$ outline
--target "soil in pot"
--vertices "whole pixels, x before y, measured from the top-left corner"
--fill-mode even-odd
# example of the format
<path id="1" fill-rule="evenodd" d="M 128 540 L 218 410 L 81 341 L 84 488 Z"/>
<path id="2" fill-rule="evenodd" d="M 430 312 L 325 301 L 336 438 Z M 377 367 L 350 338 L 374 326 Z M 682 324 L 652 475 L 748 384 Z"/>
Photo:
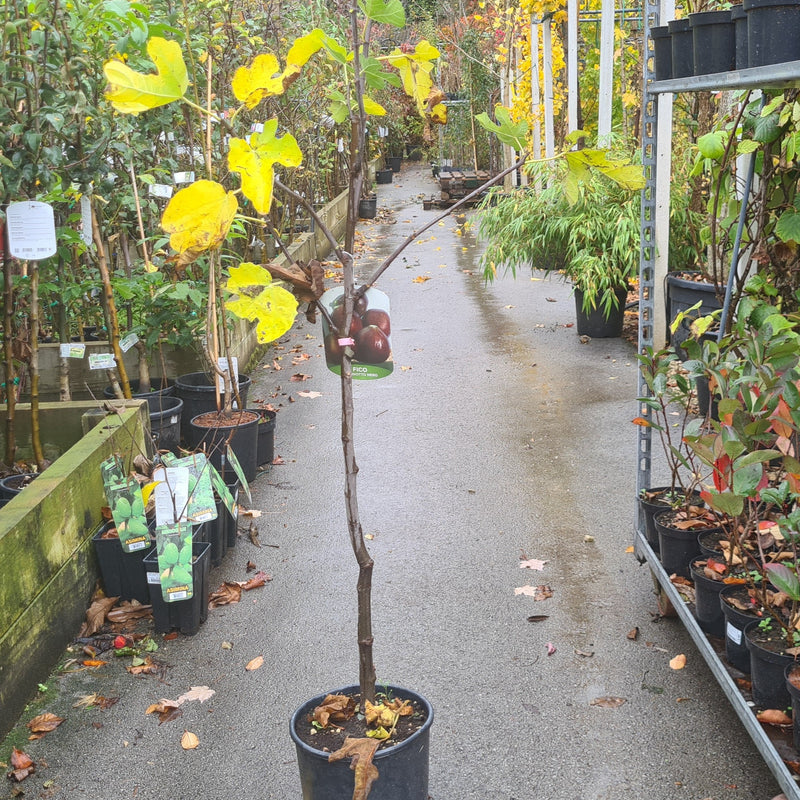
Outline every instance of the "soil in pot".
<path id="1" fill-rule="evenodd" d="M 258 438 L 257 429 L 260 414 L 252 411 L 233 411 L 230 417 L 225 417 L 223 413 L 214 411 L 198 415 L 191 420 L 190 443 L 195 450 L 205 450 L 210 462 L 214 465 L 226 481 L 231 481 L 237 476 L 227 462 L 227 443 L 231 446 L 240 464 L 245 477 L 248 482 L 255 478 L 257 470 Z"/>
<path id="2" fill-rule="evenodd" d="M 39 473 L 18 473 L 9 475 L 0 480 L 0 499 L 10 500 L 18 494 L 36 478 Z"/>
<path id="3" fill-rule="evenodd" d="M 414 713 L 407 717 L 401 716 L 391 739 L 381 742 L 371 761 L 378 770 L 378 777 L 371 788 L 370 800 L 428 800 L 429 742 L 430 730 L 433 720 L 433 709 L 424 697 L 407 689 L 389 686 L 390 701 L 396 698 L 410 701 Z M 327 699 L 324 694 L 308 701 L 295 712 L 290 723 L 290 733 L 296 747 L 303 795 L 303 800 L 342 800 L 353 796 L 354 774 L 350 767 L 349 758 L 329 763 L 328 756 L 342 746 L 346 736 L 365 738 L 365 724 L 357 715 L 335 723 L 342 730 L 329 739 L 327 731 L 311 732 L 316 729 L 310 724 L 310 715 Z M 351 686 L 335 691 L 334 695 L 346 695 L 358 702 L 358 687 Z"/>
<path id="4" fill-rule="evenodd" d="M 786 709 L 792 703 L 785 679 L 785 669 L 796 662 L 798 657 L 786 653 L 787 645 L 785 639 L 780 635 L 778 626 L 774 624 L 771 631 L 762 630 L 760 621 L 754 621 L 747 626 L 744 633 L 745 641 L 750 654 L 752 693 L 754 703 L 760 708 Z"/>
<path id="5" fill-rule="evenodd" d="M 203 372 L 194 372 L 177 377 L 175 384 L 175 394 L 184 401 L 184 405 L 181 421 L 181 435 L 184 440 L 189 441 L 191 432 L 190 424 L 193 417 L 206 412 L 217 410 L 216 397 L 216 387 L 212 379 Z M 242 403 L 242 407 L 246 407 L 249 388 L 252 382 L 248 375 L 240 373 L 238 379 L 238 392 Z M 234 397 L 234 408 L 236 402 Z"/>
<path id="6" fill-rule="evenodd" d="M 690 565 L 691 578 L 695 588 L 695 616 L 700 627 L 705 633 L 712 636 L 723 637 L 725 633 L 725 622 L 719 596 L 723 588 L 727 585 L 725 581 L 728 576 L 728 569 L 724 562 L 713 558 L 703 558 L 692 561 Z"/>

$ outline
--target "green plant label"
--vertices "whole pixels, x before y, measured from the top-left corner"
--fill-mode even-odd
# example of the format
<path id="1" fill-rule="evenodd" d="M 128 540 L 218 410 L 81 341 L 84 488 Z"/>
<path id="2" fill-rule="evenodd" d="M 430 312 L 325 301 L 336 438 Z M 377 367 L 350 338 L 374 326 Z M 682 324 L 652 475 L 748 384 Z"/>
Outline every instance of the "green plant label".
<path id="1" fill-rule="evenodd" d="M 164 453 L 161 460 L 167 468 L 184 468 L 188 470 L 188 504 L 186 514 L 188 521 L 197 524 L 212 520 L 217 517 L 217 511 L 213 493 L 211 467 L 204 453 L 193 454 L 180 459 L 171 453 Z"/>
<path id="2" fill-rule="evenodd" d="M 344 333 L 344 287 L 336 287 L 325 292 L 319 301 L 328 313 L 323 315 L 322 323 L 326 361 L 328 368 L 337 375 L 341 374 L 342 356 L 347 347 L 352 354 L 351 366 L 353 379 L 372 380 L 386 377 L 394 371 L 391 344 L 390 304 L 387 295 L 371 287 L 360 297 L 356 298 L 349 331 Z"/>
<path id="3" fill-rule="evenodd" d="M 237 517 L 235 505 L 235 500 L 220 474 L 213 465 L 209 464 L 209 470 L 213 487 L 217 494 L 220 498 L 230 514 L 234 519 Z"/>
<path id="4" fill-rule="evenodd" d="M 188 522 L 189 470 L 184 467 L 168 467 L 158 466 L 153 471 L 153 479 L 156 483 L 154 494 L 156 522 L 157 526 L 169 525 L 180 522 Z"/>
<path id="5" fill-rule="evenodd" d="M 122 548 L 124 552 L 129 553 L 142 550 L 150 546 L 150 535 L 145 514 L 145 507 L 140 486 L 135 479 L 131 478 L 124 483 L 106 486 L 106 495 Z"/>
<path id="6" fill-rule="evenodd" d="M 101 477 L 105 487 L 118 484 L 122 484 L 126 482 L 126 477 L 121 458 L 117 455 L 112 455 L 100 464 Z"/>
<path id="7" fill-rule="evenodd" d="M 227 450 L 226 457 L 239 481 L 241 488 L 247 496 L 248 503 L 252 503 L 252 500 L 249 485 L 242 468 L 235 453 L 230 445 L 228 445 Z"/>
<path id="8" fill-rule="evenodd" d="M 162 596 L 165 602 L 173 602 L 190 599 L 193 595 L 192 542 L 192 526 L 188 524 L 176 523 L 156 527 L 156 540 L 159 574 Z"/>

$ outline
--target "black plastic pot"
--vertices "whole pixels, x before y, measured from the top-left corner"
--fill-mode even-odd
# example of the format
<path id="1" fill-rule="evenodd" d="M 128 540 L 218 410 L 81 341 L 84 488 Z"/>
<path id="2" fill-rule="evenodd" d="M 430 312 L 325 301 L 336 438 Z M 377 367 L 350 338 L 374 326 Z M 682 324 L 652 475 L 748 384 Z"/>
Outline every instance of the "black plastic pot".
<path id="1" fill-rule="evenodd" d="M 627 295 L 627 288 L 622 287 L 613 291 L 617 299 L 617 308 L 612 308 L 607 318 L 600 304 L 599 306 L 587 314 L 583 310 L 583 291 L 576 287 L 574 291 L 577 321 L 576 327 L 578 335 L 586 335 L 592 338 L 605 338 L 620 337 L 623 327 L 625 306 Z"/>
<path id="2" fill-rule="evenodd" d="M 748 67 L 755 67 L 800 60 L 800 37 L 797 32 L 800 28 L 800 0 L 743 0 L 743 8 L 747 15 L 748 39 Z"/>
<path id="3" fill-rule="evenodd" d="M 236 456 L 248 483 L 255 478 L 257 470 L 258 439 L 257 428 L 259 417 L 258 413 L 246 411 L 234 412 L 232 424 L 223 424 L 221 420 L 212 427 L 207 427 L 200 423 L 204 413 L 194 417 L 190 423 L 189 445 L 196 451 L 204 450 L 209 460 L 217 469 L 226 481 L 232 481 L 236 476 L 228 463 L 226 454 L 228 441 Z M 250 417 L 241 421 L 237 418 L 239 414 Z"/>
<path id="4" fill-rule="evenodd" d="M 734 23 L 735 31 L 736 69 L 739 70 L 749 68 L 749 51 L 747 15 L 742 4 L 732 6 L 731 11 L 731 17 Z"/>
<path id="5" fill-rule="evenodd" d="M 216 402 L 216 388 L 210 377 L 203 372 L 184 374 L 175 380 L 175 395 L 181 398 L 184 403 L 181 422 L 181 437 L 188 442 L 190 435 L 190 423 L 194 416 L 217 409 Z M 239 395 L 242 403 L 242 407 L 246 407 L 247 394 L 251 384 L 251 380 L 249 376 L 240 373 L 238 384 Z M 234 398 L 234 406 L 236 402 Z"/>
<path id="6" fill-rule="evenodd" d="M 154 379 L 151 383 L 151 391 L 147 392 L 139 392 L 140 380 L 129 380 L 132 396 L 135 399 L 147 399 L 151 412 L 160 409 L 160 398 L 174 395 L 175 391 L 175 386 L 174 381 L 169 378 L 163 386 L 160 379 Z M 116 396 L 111 386 L 106 386 L 103 391 L 104 397 L 109 399 L 117 397 Z"/>
<path id="7" fill-rule="evenodd" d="M 671 526 L 669 522 L 670 511 L 663 511 L 655 515 L 654 522 L 659 535 L 660 558 L 663 566 L 668 575 L 676 574 L 691 580 L 688 563 L 700 555 L 698 536 L 702 530 L 682 530 Z"/>
<path id="8" fill-rule="evenodd" d="M 104 590 L 107 597 L 118 597 L 122 600 L 136 600 L 144 604 L 150 604 L 150 594 L 143 559 L 152 547 L 152 543 L 143 542 L 140 549 L 131 553 L 125 553 L 118 538 L 102 538 L 103 533 L 114 526 L 114 522 L 105 522 L 95 533 L 92 538 L 93 545 Z"/>
<path id="9" fill-rule="evenodd" d="M 739 610 L 728 603 L 725 598 L 742 591 L 742 587 L 738 585 L 728 585 L 722 589 L 719 596 L 720 604 L 725 623 L 725 644 L 726 658 L 731 665 L 746 674 L 750 674 L 750 654 L 744 639 L 744 631 L 748 624 L 759 619 L 755 612 L 751 613 Z"/>
<path id="10" fill-rule="evenodd" d="M 688 77 L 694 75 L 693 37 L 689 18 L 678 19 L 667 22 L 671 39 L 672 59 L 672 78 Z"/>
<path id="11" fill-rule="evenodd" d="M 721 304 L 717 298 L 714 284 L 703 281 L 696 281 L 680 276 L 686 273 L 668 273 L 666 277 L 666 291 L 668 307 L 668 319 L 670 323 L 676 318 L 679 312 L 687 310 L 701 301 L 701 307 L 690 317 L 684 318 L 674 333 L 670 334 L 670 343 L 682 360 L 688 356 L 681 344 L 691 337 L 691 322 L 695 319 L 709 314 L 721 308 Z"/>
<path id="12" fill-rule="evenodd" d="M 374 195 L 366 198 L 359 199 L 358 212 L 360 219 L 374 219 L 377 212 L 377 197 Z"/>
<path id="13" fill-rule="evenodd" d="M 248 408 L 247 410 L 253 411 L 259 414 L 258 431 L 257 456 L 257 466 L 264 466 L 272 464 L 274 457 L 274 436 L 276 425 L 276 412 L 262 409 L 256 409 Z"/>
<path id="14" fill-rule="evenodd" d="M 181 398 L 173 396 L 160 397 L 159 411 L 154 411 L 151 405 L 150 420 L 151 433 L 155 445 L 158 450 L 167 450 L 177 454 L 180 443 L 180 433 L 182 414 L 184 404 Z"/>
<path id="15" fill-rule="evenodd" d="M 701 416 L 709 417 L 714 420 L 718 420 L 719 416 L 718 407 L 718 400 L 716 394 L 712 400 L 708 377 L 702 376 L 695 379 L 695 385 L 697 397 L 698 408 Z"/>
<path id="16" fill-rule="evenodd" d="M 664 25 L 651 28 L 650 33 L 653 42 L 654 56 L 654 65 L 655 79 L 659 81 L 664 80 L 668 80 L 672 78 L 672 44 L 668 26 Z"/>
<path id="17" fill-rule="evenodd" d="M 391 169 L 394 173 L 398 173 L 401 171 L 402 163 L 402 156 L 390 156 L 386 158 L 386 164 L 387 168 Z"/>
<path id="18" fill-rule="evenodd" d="M 207 620 L 208 610 L 210 547 L 208 543 L 194 541 L 192 546 L 193 562 L 192 572 L 193 578 L 193 596 L 189 599 L 166 603 L 162 596 L 156 548 L 152 548 L 143 559 L 146 568 L 155 628 L 156 633 L 166 633 L 176 628 L 185 635 L 195 635 L 203 621 Z"/>
<path id="19" fill-rule="evenodd" d="M 433 720 L 433 708 L 424 697 L 410 690 L 389 685 L 391 696 L 410 699 L 423 706 L 427 713 L 427 719 L 418 731 L 402 743 L 376 751 L 373 761 L 379 772 L 379 776 L 373 785 L 369 796 L 371 800 L 428 800 L 430 730 Z M 296 729 L 299 724 L 306 724 L 307 716 L 326 698 L 324 693 L 304 703 L 293 715 L 290 724 L 290 733 L 296 748 L 303 800 L 345 800 L 353 796 L 354 774 L 347 759 L 331 763 L 328 760 L 328 753 L 310 747 L 297 736 Z M 359 692 L 356 685 L 337 690 L 332 693 L 351 694 Z"/>
<path id="20" fill-rule="evenodd" d="M 726 584 L 721 581 L 710 579 L 703 573 L 702 568 L 697 568 L 693 559 L 689 566 L 690 570 L 690 577 L 694 584 L 695 590 L 695 616 L 700 627 L 705 633 L 713 636 L 722 637 L 725 631 L 725 624 L 720 603 L 719 594 Z"/>
<path id="21" fill-rule="evenodd" d="M 693 40 L 694 75 L 703 75 L 726 72 L 734 69 L 736 65 L 736 51 L 735 24 L 731 17 L 730 8 L 726 10 L 708 11 L 689 14 Z"/>
<path id="22" fill-rule="evenodd" d="M 38 473 L 19 473 L 9 475 L 0 480 L 0 499 L 10 500 L 17 495 L 33 480 L 37 477 Z"/>
<path id="23" fill-rule="evenodd" d="M 753 621 L 745 628 L 744 635 L 745 642 L 750 654 L 752 693 L 754 703 L 761 708 L 784 709 L 791 704 L 791 698 L 786 686 L 785 669 L 796 662 L 794 657 L 765 647 L 758 641 L 760 632 L 759 621 Z"/>
<path id="24" fill-rule="evenodd" d="M 376 183 L 385 185 L 392 183 L 394 172 L 390 169 L 376 170 Z"/>
<path id="25" fill-rule="evenodd" d="M 786 687 L 791 699 L 793 726 L 793 743 L 796 750 L 800 751 L 800 687 L 791 680 L 791 676 L 794 672 L 796 679 L 800 684 L 800 665 L 793 664 L 786 667 L 785 674 Z"/>

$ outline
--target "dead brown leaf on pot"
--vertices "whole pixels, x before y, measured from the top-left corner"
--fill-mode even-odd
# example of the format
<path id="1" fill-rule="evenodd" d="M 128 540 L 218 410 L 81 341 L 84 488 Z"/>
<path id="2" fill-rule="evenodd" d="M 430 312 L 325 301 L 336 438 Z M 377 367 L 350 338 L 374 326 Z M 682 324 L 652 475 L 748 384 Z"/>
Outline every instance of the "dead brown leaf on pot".
<path id="1" fill-rule="evenodd" d="M 373 784 L 379 776 L 378 770 L 372 762 L 375 753 L 379 745 L 379 741 L 374 739 L 347 737 L 342 747 L 327 757 L 330 763 L 350 757 L 350 767 L 355 774 L 354 792 L 351 800 L 366 800 Z"/>
<path id="2" fill-rule="evenodd" d="M 263 571 L 259 571 L 241 586 L 246 591 L 264 586 L 266 582 L 271 581 L 272 577 L 264 572 Z"/>
<path id="3" fill-rule="evenodd" d="M 228 604 L 236 603 L 240 602 L 242 589 L 241 585 L 235 582 L 225 582 L 209 595 L 209 608 L 213 609 Z"/>
<path id="4" fill-rule="evenodd" d="M 778 726 L 787 726 L 792 725 L 792 718 L 788 716 L 782 711 L 778 709 L 765 709 L 757 713 L 757 718 L 760 723 Z"/>
<path id="5" fill-rule="evenodd" d="M 13 747 L 11 757 L 11 764 L 12 770 L 6 775 L 11 779 L 17 782 L 21 782 L 31 774 L 35 773 L 35 762 L 25 753 Z"/>
<path id="6" fill-rule="evenodd" d="M 147 617 L 152 616 L 152 606 L 143 604 L 134 599 L 130 601 L 124 601 L 116 607 L 111 609 L 106 615 L 109 622 L 116 624 L 121 624 Z"/>
<path id="7" fill-rule="evenodd" d="M 78 638 L 87 638 L 92 636 L 100 630 L 105 623 L 107 613 L 115 605 L 119 598 L 117 597 L 102 597 L 93 599 L 93 600 L 86 614 L 86 619 L 81 628 L 79 633 Z"/>
<path id="8" fill-rule="evenodd" d="M 310 717 L 310 721 L 316 722 L 323 728 L 332 723 L 341 723 L 351 718 L 355 712 L 355 702 L 352 697 L 340 694 L 338 695 L 328 694 L 321 704 L 315 708 Z"/>
<path id="9" fill-rule="evenodd" d="M 628 699 L 615 696 L 601 696 L 594 699 L 590 702 L 590 705 L 605 708 L 617 708 L 626 703 Z"/>

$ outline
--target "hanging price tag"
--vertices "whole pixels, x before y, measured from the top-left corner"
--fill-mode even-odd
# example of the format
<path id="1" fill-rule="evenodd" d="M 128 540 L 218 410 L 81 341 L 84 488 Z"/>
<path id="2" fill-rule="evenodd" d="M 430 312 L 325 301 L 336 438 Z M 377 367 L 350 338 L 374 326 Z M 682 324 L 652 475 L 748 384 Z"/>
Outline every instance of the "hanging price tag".
<path id="1" fill-rule="evenodd" d="M 29 260 L 41 260 L 54 255 L 57 251 L 56 235 L 53 209 L 49 204 L 37 201 L 24 201 L 10 204 L 7 208 L 7 224 L 9 251 L 12 257 Z"/>
<path id="2" fill-rule="evenodd" d="M 149 187 L 149 192 L 150 196 L 158 197 L 168 199 L 172 197 L 173 191 L 173 187 L 165 184 L 151 184 Z"/>
<path id="3" fill-rule="evenodd" d="M 61 358 L 84 358 L 86 347 L 85 343 L 81 342 L 82 343 L 61 343 L 59 346 L 59 354 Z"/>
<path id="4" fill-rule="evenodd" d="M 98 354 L 90 354 L 89 359 L 89 370 L 113 369 L 116 367 L 116 364 L 113 353 L 100 353 Z"/>
<path id="5" fill-rule="evenodd" d="M 119 345 L 122 352 L 126 352 L 137 343 L 139 339 L 136 333 L 130 333 L 120 340 Z"/>
<path id="6" fill-rule="evenodd" d="M 91 245 L 93 241 L 91 207 L 91 200 L 90 196 L 83 194 L 80 199 L 81 221 L 81 226 L 80 235 L 81 239 L 87 246 Z"/>

